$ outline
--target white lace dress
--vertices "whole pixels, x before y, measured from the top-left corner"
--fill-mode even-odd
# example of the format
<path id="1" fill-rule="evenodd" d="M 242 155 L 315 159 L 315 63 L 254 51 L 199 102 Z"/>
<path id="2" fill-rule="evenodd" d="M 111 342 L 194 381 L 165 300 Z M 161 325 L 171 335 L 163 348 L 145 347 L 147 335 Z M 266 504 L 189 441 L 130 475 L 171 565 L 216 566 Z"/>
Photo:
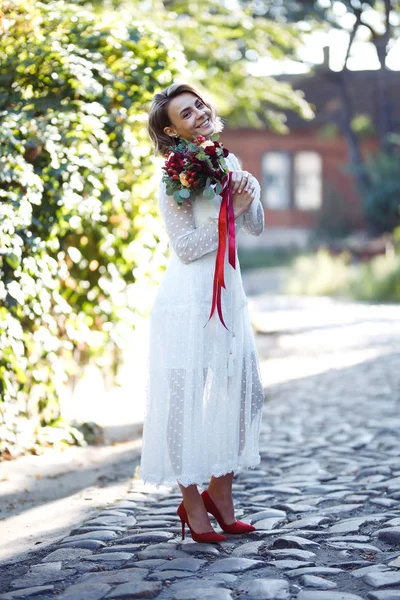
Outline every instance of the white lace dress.
<path id="1" fill-rule="evenodd" d="M 151 310 L 146 405 L 140 473 L 142 480 L 158 485 L 173 485 L 178 481 L 183 485 L 200 484 L 208 480 L 211 475 L 218 476 L 243 468 L 254 467 L 260 462 L 258 437 L 264 397 L 257 354 L 237 257 L 236 270 L 231 267 L 225 256 L 225 275 L 226 289 L 222 289 L 222 310 L 228 332 L 220 322 L 216 312 L 207 324 L 211 307 L 215 260 L 218 243 L 218 215 L 221 199 L 218 195 L 211 201 L 200 196 L 192 203 L 186 200 L 180 207 L 174 199 L 165 193 L 165 186 L 160 184 L 159 207 L 170 239 L 171 257 Z M 260 199 L 260 186 L 254 177 L 256 196 L 248 210 L 235 220 L 236 234 L 241 228 L 252 235 L 260 235 L 264 226 L 264 214 Z M 230 153 L 227 159 L 229 168 L 236 171 L 240 168 L 236 157 Z"/>

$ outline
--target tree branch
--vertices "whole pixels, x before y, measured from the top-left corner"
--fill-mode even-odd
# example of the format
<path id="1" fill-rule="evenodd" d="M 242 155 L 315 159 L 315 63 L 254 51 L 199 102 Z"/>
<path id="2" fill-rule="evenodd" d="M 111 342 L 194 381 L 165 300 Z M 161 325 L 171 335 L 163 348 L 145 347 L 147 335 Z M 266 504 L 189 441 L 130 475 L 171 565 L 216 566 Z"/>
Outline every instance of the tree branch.
<path id="1" fill-rule="evenodd" d="M 389 45 L 390 37 L 391 33 L 390 16 L 392 9 L 392 5 L 391 0 L 384 0 L 385 12 L 385 31 L 383 35 L 384 42 L 385 46 L 385 64 L 386 62 L 386 58 Z"/>
<path id="2" fill-rule="evenodd" d="M 356 35 L 356 34 L 361 23 L 361 10 L 360 10 L 355 13 L 356 15 L 356 20 L 354 24 L 353 28 L 350 34 L 348 47 L 347 50 L 344 62 L 343 70 L 347 70 L 347 64 L 350 54 L 353 42 L 354 42 Z"/>

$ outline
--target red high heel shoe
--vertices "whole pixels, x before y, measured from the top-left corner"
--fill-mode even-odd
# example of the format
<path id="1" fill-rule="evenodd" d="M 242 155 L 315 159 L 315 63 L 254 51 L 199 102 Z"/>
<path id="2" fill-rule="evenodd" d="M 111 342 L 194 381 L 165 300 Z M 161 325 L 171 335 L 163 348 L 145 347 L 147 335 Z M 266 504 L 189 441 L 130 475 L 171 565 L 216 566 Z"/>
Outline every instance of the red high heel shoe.
<path id="1" fill-rule="evenodd" d="M 182 502 L 178 508 L 177 513 L 180 518 L 182 526 L 182 541 L 185 537 L 185 523 L 187 524 L 191 533 L 192 539 L 197 542 L 202 542 L 206 543 L 219 542 L 226 541 L 227 538 L 223 535 L 219 534 L 214 531 L 210 532 L 200 533 L 195 532 L 191 527 L 188 520 L 188 516 L 185 508 Z"/>
<path id="2" fill-rule="evenodd" d="M 206 510 L 214 516 L 218 522 L 222 530 L 227 533 L 234 534 L 242 534 L 257 530 L 254 526 L 245 523 L 238 520 L 231 524 L 226 524 L 224 521 L 220 512 L 211 498 L 206 490 L 201 494 Z"/>

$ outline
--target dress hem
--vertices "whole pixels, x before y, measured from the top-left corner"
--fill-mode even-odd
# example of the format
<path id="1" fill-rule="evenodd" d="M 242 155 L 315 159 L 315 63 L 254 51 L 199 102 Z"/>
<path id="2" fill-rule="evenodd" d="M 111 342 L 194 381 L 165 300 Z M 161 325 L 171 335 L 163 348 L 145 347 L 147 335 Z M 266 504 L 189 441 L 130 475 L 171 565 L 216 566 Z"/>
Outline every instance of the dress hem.
<path id="1" fill-rule="evenodd" d="M 250 468 L 254 468 L 260 464 L 261 460 L 261 456 L 259 455 L 252 460 L 247 461 L 245 464 L 232 463 L 228 463 L 221 465 L 217 465 L 208 472 L 200 475 L 183 475 L 170 478 L 161 478 L 152 477 L 151 475 L 143 477 L 139 474 L 144 484 L 148 483 L 156 486 L 157 487 L 164 486 L 171 487 L 177 485 L 178 482 L 185 487 L 192 485 L 200 485 L 213 476 L 216 477 L 220 477 L 229 473 L 244 470 Z"/>

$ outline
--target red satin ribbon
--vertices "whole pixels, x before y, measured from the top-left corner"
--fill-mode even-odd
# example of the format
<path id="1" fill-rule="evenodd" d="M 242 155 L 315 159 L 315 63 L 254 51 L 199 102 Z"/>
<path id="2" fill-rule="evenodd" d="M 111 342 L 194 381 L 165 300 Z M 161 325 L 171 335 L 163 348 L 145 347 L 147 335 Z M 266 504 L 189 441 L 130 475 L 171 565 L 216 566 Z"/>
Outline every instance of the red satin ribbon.
<path id="1" fill-rule="evenodd" d="M 224 274 L 224 264 L 226 249 L 226 240 L 228 232 L 228 263 L 235 269 L 236 265 L 235 230 L 235 221 L 233 205 L 232 191 L 230 187 L 231 181 L 231 173 L 230 171 L 221 183 L 224 187 L 221 195 L 222 199 L 219 212 L 218 227 L 219 240 L 216 258 L 213 286 L 212 306 L 208 322 L 214 314 L 216 307 L 222 325 L 227 329 L 222 313 L 221 299 L 222 295 L 222 287 L 226 289 Z"/>

